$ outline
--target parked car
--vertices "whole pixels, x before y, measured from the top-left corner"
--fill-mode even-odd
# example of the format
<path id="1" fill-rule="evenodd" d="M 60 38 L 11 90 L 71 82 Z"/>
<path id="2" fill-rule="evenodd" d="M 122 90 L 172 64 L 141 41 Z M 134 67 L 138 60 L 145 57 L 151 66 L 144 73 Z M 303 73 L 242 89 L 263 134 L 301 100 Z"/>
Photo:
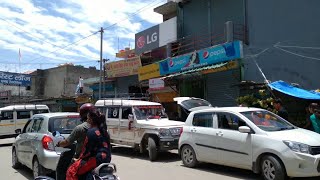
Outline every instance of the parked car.
<path id="1" fill-rule="evenodd" d="M 127 147 L 136 149 L 142 153 L 148 151 L 150 160 L 152 161 L 156 160 L 159 152 L 175 149 L 178 149 L 178 142 L 181 129 L 184 124 L 185 123 L 169 120 L 161 104 L 160 103 L 138 100 L 114 99 L 110 99 L 106 100 L 100 100 L 96 102 L 95 106 L 106 115 L 106 121 L 110 135 L 111 143 L 113 145 Z"/>
<path id="2" fill-rule="evenodd" d="M 44 113 L 48 113 L 50 112 L 48 106 L 44 105 L 11 105 L 13 106 L 8 106 L 0 108 L 0 136 L 4 138 L 9 137 L 14 137 L 21 132 L 23 128 L 32 115 L 37 114 Z"/>
<path id="3" fill-rule="evenodd" d="M 177 116 L 178 116 L 177 120 L 184 122 L 185 122 L 190 112 L 194 111 L 209 108 L 213 106 L 207 101 L 203 99 L 192 97 L 177 97 L 173 99 L 180 107 L 181 110 L 180 111 Z"/>
<path id="4" fill-rule="evenodd" d="M 251 170 L 256 173 L 261 173 L 265 180 L 281 180 L 287 177 L 307 177 L 320 176 L 320 135 L 311 131 L 299 128 L 278 116 L 266 110 L 256 108 L 238 107 L 227 107 L 225 108 L 213 108 L 191 112 L 187 119 L 179 141 L 179 153 L 182 159 L 183 164 L 188 167 L 195 167 L 200 162 L 213 163 Z"/>
<path id="5" fill-rule="evenodd" d="M 61 153 L 67 149 L 55 146 L 58 141 L 53 135 L 53 132 L 57 131 L 61 133 L 66 139 L 68 136 L 77 125 L 82 124 L 78 113 L 47 113 L 45 114 L 39 114 L 32 116 L 25 125 L 21 134 L 17 136 L 12 146 L 12 164 L 13 168 L 18 168 L 24 165 L 33 170 L 34 177 L 41 175 L 45 175 L 52 172 L 56 170 L 56 165 L 59 159 Z"/>

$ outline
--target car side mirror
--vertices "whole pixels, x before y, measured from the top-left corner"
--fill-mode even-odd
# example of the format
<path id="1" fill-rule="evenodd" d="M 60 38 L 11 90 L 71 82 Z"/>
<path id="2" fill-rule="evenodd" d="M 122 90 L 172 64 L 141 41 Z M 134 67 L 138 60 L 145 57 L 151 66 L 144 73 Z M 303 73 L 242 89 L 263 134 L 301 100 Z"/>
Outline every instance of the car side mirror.
<path id="1" fill-rule="evenodd" d="M 21 134 L 22 133 L 21 129 L 16 129 L 15 132 L 17 134 Z"/>
<path id="2" fill-rule="evenodd" d="M 240 126 L 238 130 L 240 131 L 238 132 L 245 133 L 251 133 L 251 129 L 247 126 Z"/>

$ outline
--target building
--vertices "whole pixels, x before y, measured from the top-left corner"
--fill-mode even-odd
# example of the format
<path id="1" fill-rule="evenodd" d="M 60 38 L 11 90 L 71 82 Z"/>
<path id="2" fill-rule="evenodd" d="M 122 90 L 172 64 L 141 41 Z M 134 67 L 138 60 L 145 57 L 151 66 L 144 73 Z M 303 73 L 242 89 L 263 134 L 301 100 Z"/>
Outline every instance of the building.
<path id="1" fill-rule="evenodd" d="M 159 61 L 153 61 L 151 65 L 141 67 L 139 71 L 139 82 L 147 81 L 154 78 L 161 78 L 166 83 L 157 83 L 163 88 L 168 89 L 162 86 L 170 86 L 172 91 L 176 88 L 178 96 L 193 96 L 207 99 L 215 106 L 231 106 L 236 105 L 236 99 L 240 93 L 237 84 L 243 81 L 254 81 L 260 83 L 266 80 L 258 68 L 259 66 L 269 81 L 283 80 L 292 83 L 297 83 L 305 89 L 316 89 L 320 87 L 320 82 L 316 79 L 319 75 L 317 69 L 320 63 L 317 59 L 319 52 L 316 47 L 320 46 L 319 22 L 311 20 L 318 15 L 317 8 L 320 2 L 313 0 L 307 2 L 303 1 L 292 2 L 288 0 L 280 1 L 272 0 L 268 1 L 246 0 L 172 0 L 153 10 L 163 15 L 164 23 L 143 31 L 136 34 L 136 51 L 138 55 L 144 56 L 160 49 L 165 49 L 166 58 Z M 170 35 L 174 34 L 177 36 L 169 41 L 159 32 L 166 27 L 168 31 L 173 28 L 166 25 L 156 29 L 163 24 L 170 24 L 169 21 L 175 21 L 175 30 L 171 31 Z M 193 58 L 197 63 L 191 67 L 182 67 L 175 64 L 186 65 L 188 58 Z M 213 55 L 210 64 L 202 63 L 208 54 L 221 51 Z M 203 56 L 198 59 L 197 54 Z M 164 40 L 167 44 L 162 43 Z"/>

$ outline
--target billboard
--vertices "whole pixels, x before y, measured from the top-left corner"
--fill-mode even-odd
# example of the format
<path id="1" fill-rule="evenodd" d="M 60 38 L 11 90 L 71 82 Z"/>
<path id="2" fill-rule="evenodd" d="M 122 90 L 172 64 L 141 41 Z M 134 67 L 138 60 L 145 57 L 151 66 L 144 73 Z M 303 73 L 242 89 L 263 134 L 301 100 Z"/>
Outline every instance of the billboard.
<path id="1" fill-rule="evenodd" d="M 126 60 L 122 60 L 114 62 L 108 63 L 105 66 L 107 77 L 108 78 L 113 78 L 120 77 L 129 76 L 133 75 L 138 74 L 138 70 L 140 66 L 141 68 L 141 62 L 140 57 L 135 57 Z"/>
<path id="2" fill-rule="evenodd" d="M 138 69 L 138 73 L 139 81 L 147 80 L 152 78 L 159 77 L 160 75 L 159 64 L 157 63 L 153 63 L 155 64 L 151 64 L 149 65 L 143 66 Z"/>
<path id="3" fill-rule="evenodd" d="M 159 62 L 160 66 L 160 74 L 165 75 L 179 72 L 191 69 L 205 66 L 219 63 L 237 59 L 242 58 L 242 41 L 235 41 L 233 42 L 227 43 L 220 45 L 214 46 L 187 54 L 171 58 L 168 58 L 163 61 Z"/>
<path id="4" fill-rule="evenodd" d="M 3 84 L 17 86 L 31 86 L 31 78 L 32 76 L 28 74 L 21 74 L 17 73 L 5 72 L 0 71 L 0 84 Z"/>
<path id="5" fill-rule="evenodd" d="M 135 35 L 135 52 L 138 56 L 139 55 L 143 53 L 157 48 L 166 45 L 166 44 L 177 40 L 177 18 L 175 17 L 162 23 L 158 25 L 152 27 L 136 34 Z"/>

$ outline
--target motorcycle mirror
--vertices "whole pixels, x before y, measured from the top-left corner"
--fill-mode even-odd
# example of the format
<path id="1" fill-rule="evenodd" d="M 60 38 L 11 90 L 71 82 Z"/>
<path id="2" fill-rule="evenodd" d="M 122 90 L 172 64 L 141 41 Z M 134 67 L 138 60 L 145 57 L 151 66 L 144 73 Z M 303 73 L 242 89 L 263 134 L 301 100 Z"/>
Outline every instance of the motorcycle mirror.
<path id="1" fill-rule="evenodd" d="M 51 134 L 55 137 L 57 137 L 61 136 L 60 132 L 59 131 L 55 131 Z"/>

